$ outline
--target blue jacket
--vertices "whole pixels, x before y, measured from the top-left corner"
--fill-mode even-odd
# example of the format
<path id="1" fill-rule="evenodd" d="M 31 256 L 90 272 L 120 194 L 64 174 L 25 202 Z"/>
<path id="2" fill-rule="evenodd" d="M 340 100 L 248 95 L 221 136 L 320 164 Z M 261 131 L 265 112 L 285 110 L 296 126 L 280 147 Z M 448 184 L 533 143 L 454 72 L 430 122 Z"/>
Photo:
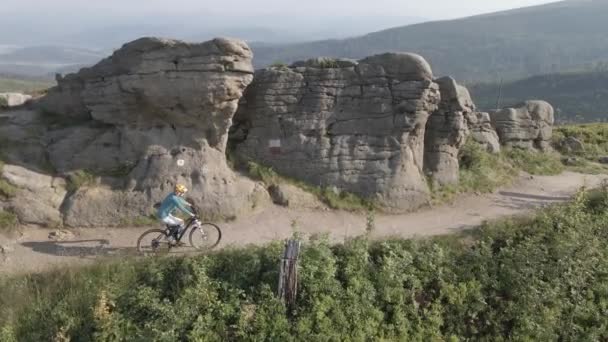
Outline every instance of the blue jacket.
<path id="1" fill-rule="evenodd" d="M 178 196 L 174 193 L 171 193 L 164 199 L 157 213 L 157 215 L 160 219 L 164 219 L 175 211 L 176 208 L 187 214 L 191 216 L 194 214 L 187 209 L 188 203 L 184 199 Z"/>

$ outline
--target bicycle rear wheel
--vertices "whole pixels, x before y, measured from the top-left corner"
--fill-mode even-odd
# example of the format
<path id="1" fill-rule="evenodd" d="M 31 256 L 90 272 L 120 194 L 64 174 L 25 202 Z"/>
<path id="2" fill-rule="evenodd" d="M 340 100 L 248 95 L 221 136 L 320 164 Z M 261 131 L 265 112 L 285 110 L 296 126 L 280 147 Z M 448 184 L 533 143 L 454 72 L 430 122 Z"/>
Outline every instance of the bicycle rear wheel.
<path id="1" fill-rule="evenodd" d="M 153 254 L 164 253 L 169 251 L 171 247 L 169 242 L 168 237 L 164 231 L 159 229 L 153 229 L 145 232 L 140 236 L 137 242 L 137 248 L 138 252 L 145 254 Z"/>
<path id="2" fill-rule="evenodd" d="M 216 225 L 212 223 L 203 223 L 200 227 L 191 229 L 189 237 L 189 241 L 192 247 L 198 250 L 210 250 L 214 248 L 219 244 L 222 237 L 222 233 L 220 228 Z"/>

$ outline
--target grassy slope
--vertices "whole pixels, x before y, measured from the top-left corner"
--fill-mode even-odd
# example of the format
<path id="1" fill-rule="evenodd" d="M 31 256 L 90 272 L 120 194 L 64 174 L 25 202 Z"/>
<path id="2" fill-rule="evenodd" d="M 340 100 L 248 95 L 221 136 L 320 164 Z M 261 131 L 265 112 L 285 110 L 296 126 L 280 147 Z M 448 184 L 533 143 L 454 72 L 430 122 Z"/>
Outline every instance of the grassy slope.
<path id="1" fill-rule="evenodd" d="M 54 82 L 46 80 L 29 80 L 10 78 L 0 77 L 0 92 L 11 92 L 34 93 L 39 92 L 49 88 L 53 86 Z"/>

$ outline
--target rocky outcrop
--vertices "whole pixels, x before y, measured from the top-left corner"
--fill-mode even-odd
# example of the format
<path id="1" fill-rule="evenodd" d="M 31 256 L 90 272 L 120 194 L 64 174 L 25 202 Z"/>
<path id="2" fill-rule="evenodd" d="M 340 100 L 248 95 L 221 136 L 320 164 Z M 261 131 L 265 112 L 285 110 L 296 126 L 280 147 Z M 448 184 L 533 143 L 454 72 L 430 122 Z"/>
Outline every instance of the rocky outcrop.
<path id="1" fill-rule="evenodd" d="M 428 202 L 430 192 L 426 177 L 441 185 L 458 183 L 458 153 L 469 135 L 493 152 L 499 152 L 498 137 L 507 146 L 547 149 L 553 122 L 553 109 L 544 102 L 527 102 L 519 108 L 502 110 L 491 114 L 477 113 L 467 90 L 450 77 L 435 79 L 428 63 L 416 54 L 388 53 L 359 60 L 320 58 L 257 71 L 254 76 L 251 64 L 252 53 L 244 42 L 220 39 L 198 44 L 153 38 L 143 38 L 127 44 L 96 65 L 57 79 L 58 85 L 34 103 L 36 110 L 11 110 L 0 114 L 0 151 L 6 165 L 1 178 L 18 189 L 14 197 L 0 199 L 0 208 L 17 213 L 21 223 L 83 227 L 116 226 L 153 212 L 153 204 L 161 200 L 176 183 L 183 183 L 191 189 L 189 196 L 207 217 L 230 217 L 272 201 L 282 206 L 316 208 L 324 206 L 316 197 L 291 184 L 277 184 L 269 189 L 235 173 L 227 166 L 226 153 L 270 167 L 280 174 L 318 187 L 329 188 L 336 194 L 353 193 L 374 201 L 387 211 L 400 212 L 417 208 Z"/>
<path id="2" fill-rule="evenodd" d="M 579 153 L 584 151 L 585 147 L 582 141 L 573 136 L 569 136 L 564 138 L 559 141 L 558 141 L 557 145 L 558 149 L 562 152 L 570 154 L 571 153 Z"/>
<path id="3" fill-rule="evenodd" d="M 429 175 L 434 182 L 440 185 L 457 184 L 459 177 L 459 169 L 458 154 L 460 149 L 464 144 L 469 134 L 469 123 L 474 115 L 475 106 L 467 89 L 459 84 L 453 79 L 448 76 L 434 81 L 439 85 L 441 100 L 438 110 L 432 113 L 426 126 L 424 165 L 425 172 Z"/>
<path id="4" fill-rule="evenodd" d="M 488 152 L 495 154 L 500 152 L 501 148 L 499 137 L 496 131 L 492 125 L 489 113 L 481 112 L 477 112 L 470 116 L 468 124 L 471 139 L 485 147 Z"/>
<path id="5" fill-rule="evenodd" d="M 281 174 L 323 187 L 334 186 L 342 190 L 376 200 L 390 210 L 401 211 L 415 208 L 427 202 L 429 192 L 423 172 L 424 135 L 426 123 L 430 113 L 436 111 L 439 101 L 439 90 L 433 79 L 431 68 L 422 57 L 411 54 L 385 54 L 367 58 L 358 62 L 318 60 L 298 63 L 289 68 L 273 68 L 257 71 L 235 120 L 242 125 L 233 132 L 241 142 L 236 149 L 238 156 L 272 167 Z"/>
<path id="6" fill-rule="evenodd" d="M 13 107 L 20 106 L 24 104 L 28 101 L 32 99 L 32 97 L 33 96 L 20 93 L 0 93 L 0 108 L 4 106 L 9 107 Z"/>
<path id="7" fill-rule="evenodd" d="M 66 194 L 64 179 L 41 174 L 22 167 L 11 165 L 4 165 L 0 173 L 0 178 L 7 182 L 17 190 L 14 197 L 8 199 L 7 209 L 17 214 L 20 222 L 24 224 L 33 224 L 50 227 L 61 226 L 63 221 L 60 210 Z"/>
<path id="8" fill-rule="evenodd" d="M 528 149 L 549 150 L 552 136 L 552 129 L 554 122 L 554 109 L 549 103 L 542 101 L 528 101 L 518 105 L 513 108 L 507 108 L 491 113 L 492 123 L 496 130 L 500 138 L 501 144 L 508 147 L 514 147 Z"/>
<path id="9" fill-rule="evenodd" d="M 178 181 L 191 189 L 190 196 L 207 216 L 232 216 L 247 208 L 262 189 L 252 181 L 238 176 L 227 166 L 225 152 L 229 128 L 243 92 L 254 76 L 251 61 L 252 53 L 245 43 L 234 40 L 220 39 L 198 44 L 153 38 L 143 38 L 127 44 L 96 65 L 65 77 L 58 77 L 58 85 L 36 104 L 42 113 L 36 122 L 44 122 L 47 130 L 35 135 L 47 161 L 59 174 L 68 175 L 80 169 L 96 176 L 96 184 L 83 184 L 69 193 L 62 207 L 64 219 L 69 226 L 110 226 L 120 224 L 121 218 L 149 214 L 154 203 L 162 199 Z M 24 165 L 32 161 L 21 157 L 22 153 L 9 153 L 13 160 L 7 161 Z M 12 124 L 11 135 L 17 138 L 20 126 Z M 27 127 L 33 127 L 35 123 L 30 122 Z"/>

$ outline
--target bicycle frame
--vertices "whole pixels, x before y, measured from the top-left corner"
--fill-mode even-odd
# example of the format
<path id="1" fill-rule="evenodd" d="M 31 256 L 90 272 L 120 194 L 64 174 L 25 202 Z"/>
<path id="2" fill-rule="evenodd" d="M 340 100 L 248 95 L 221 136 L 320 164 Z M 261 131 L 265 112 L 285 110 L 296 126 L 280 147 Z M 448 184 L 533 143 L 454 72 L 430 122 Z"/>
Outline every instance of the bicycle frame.
<path id="1" fill-rule="evenodd" d="M 198 218 L 196 217 L 192 217 L 194 218 L 189 218 L 185 223 L 184 228 L 178 236 L 177 239 L 178 242 L 180 242 L 183 237 L 186 233 L 186 232 L 190 230 L 190 228 L 196 224 L 200 227 L 200 223 L 198 223 Z"/>

